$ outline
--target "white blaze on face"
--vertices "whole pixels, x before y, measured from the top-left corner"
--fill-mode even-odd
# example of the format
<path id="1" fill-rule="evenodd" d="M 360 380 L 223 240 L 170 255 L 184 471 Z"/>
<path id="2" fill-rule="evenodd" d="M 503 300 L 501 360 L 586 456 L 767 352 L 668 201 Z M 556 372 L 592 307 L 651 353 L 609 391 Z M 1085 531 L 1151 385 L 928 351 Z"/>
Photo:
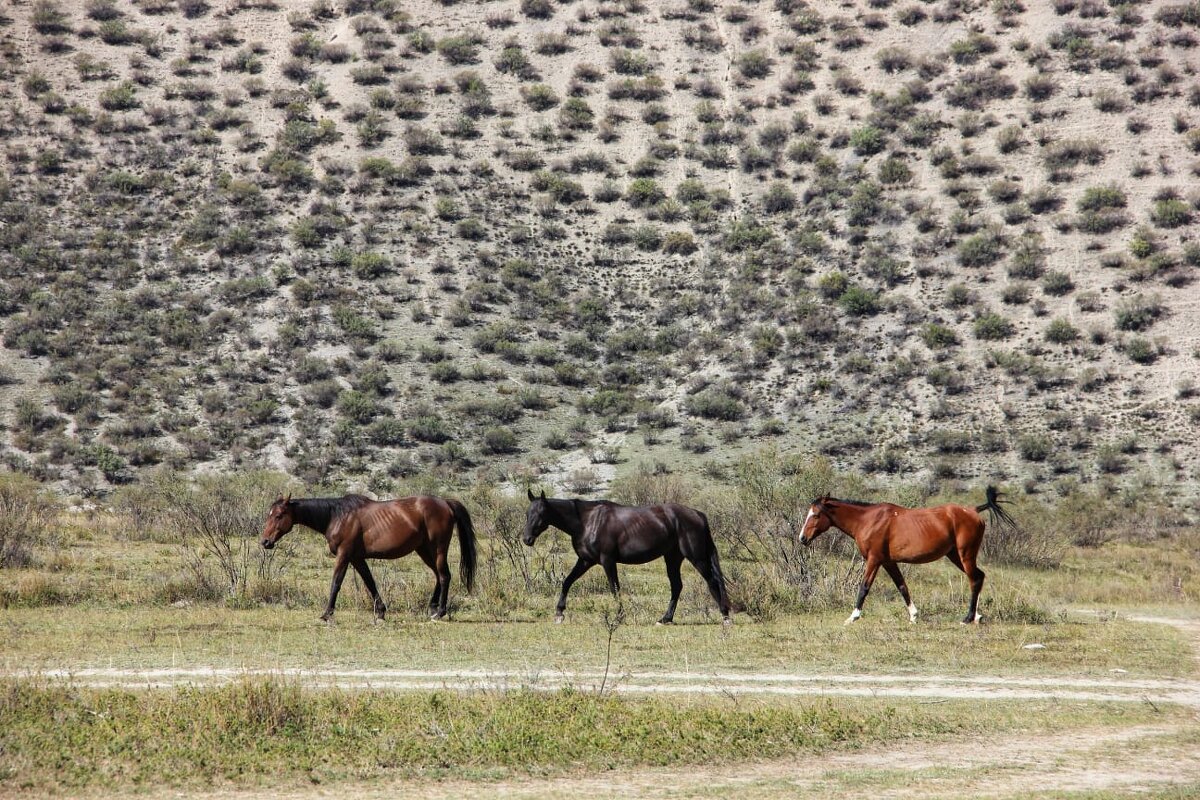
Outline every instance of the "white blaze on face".
<path id="1" fill-rule="evenodd" d="M 803 542 L 804 535 L 807 530 L 808 525 L 814 516 L 814 510 L 811 506 L 802 526 L 800 534 L 800 538 Z"/>

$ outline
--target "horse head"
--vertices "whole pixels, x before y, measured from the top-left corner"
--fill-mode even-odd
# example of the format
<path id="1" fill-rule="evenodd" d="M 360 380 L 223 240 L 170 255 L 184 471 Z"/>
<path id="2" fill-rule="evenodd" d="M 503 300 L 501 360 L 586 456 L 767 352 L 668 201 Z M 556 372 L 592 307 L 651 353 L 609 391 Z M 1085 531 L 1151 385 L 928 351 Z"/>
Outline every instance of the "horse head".
<path id="1" fill-rule="evenodd" d="M 264 549 L 272 549 L 283 535 L 289 532 L 295 523 L 294 516 L 294 507 L 290 492 L 286 498 L 281 496 L 273 503 L 269 511 L 261 539 L 261 544 Z"/>
<path id="2" fill-rule="evenodd" d="M 831 498 L 827 496 L 823 496 L 814 500 L 811 504 L 804 522 L 800 530 L 799 537 L 800 542 L 805 545 L 810 545 L 815 538 L 833 526 L 826 504 Z"/>
<path id="3" fill-rule="evenodd" d="M 528 510 L 523 540 L 526 545 L 531 546 L 535 543 L 537 537 L 549 527 L 550 507 L 543 489 L 540 496 L 536 496 L 527 487 L 527 496 L 530 503 Z"/>

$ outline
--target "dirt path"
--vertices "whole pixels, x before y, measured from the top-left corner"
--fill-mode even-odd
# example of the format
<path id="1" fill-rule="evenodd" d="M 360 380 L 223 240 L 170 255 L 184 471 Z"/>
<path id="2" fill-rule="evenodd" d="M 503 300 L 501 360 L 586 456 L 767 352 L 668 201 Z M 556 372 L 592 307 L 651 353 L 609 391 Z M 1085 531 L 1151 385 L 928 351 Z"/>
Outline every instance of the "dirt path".
<path id="1" fill-rule="evenodd" d="M 930 699 L 1052 699 L 1082 701 L 1172 703 L 1200 709 L 1200 682 L 1186 680 L 1012 677 L 998 676 L 838 675 L 644 672 L 603 675 L 597 672 L 482 670 L 317 670 L 284 668 L 269 670 L 200 667 L 192 668 L 136 669 L 90 668 L 1 673 L 7 676 L 60 680 L 83 686 L 149 688 L 222 683 L 249 678 L 278 678 L 297 681 L 307 686 L 352 689 L 429 689 L 484 690 L 528 689 L 546 691 L 570 687 L 585 691 L 605 690 L 628 694 L 674 693 L 736 695 L 740 694 L 855 696 Z"/>

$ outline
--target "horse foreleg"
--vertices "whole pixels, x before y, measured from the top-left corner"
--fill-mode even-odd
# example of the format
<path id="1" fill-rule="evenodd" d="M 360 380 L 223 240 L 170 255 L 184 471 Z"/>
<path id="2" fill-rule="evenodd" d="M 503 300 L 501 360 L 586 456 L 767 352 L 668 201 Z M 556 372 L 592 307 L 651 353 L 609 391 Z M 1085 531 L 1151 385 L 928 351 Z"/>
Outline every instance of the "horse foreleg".
<path id="1" fill-rule="evenodd" d="M 386 612 L 386 607 L 377 588 L 375 581 L 365 559 L 358 559 L 353 562 L 353 565 L 371 596 L 373 600 L 373 611 L 376 622 L 380 622 L 384 620 Z"/>
<path id="2" fill-rule="evenodd" d="M 847 625 L 851 624 L 859 619 L 862 615 L 862 608 L 881 563 L 872 559 L 867 559 L 863 580 L 857 600 L 856 605 L 850 616 L 845 623 Z"/>
<path id="3" fill-rule="evenodd" d="M 349 557 L 347 551 L 342 551 L 337 554 L 331 585 L 329 600 L 326 608 L 320 619 L 324 621 L 328 621 L 333 617 L 336 600 L 348 566 L 349 566 Z"/>
<path id="4" fill-rule="evenodd" d="M 566 577 L 563 582 L 559 599 L 557 603 L 556 610 L 555 622 L 560 623 L 563 621 L 568 593 L 572 585 L 595 564 L 582 558 L 579 558 L 571 571 Z"/>
<path id="5" fill-rule="evenodd" d="M 665 555 L 666 568 L 671 590 L 671 597 L 667 611 L 660 620 L 658 624 L 671 624 L 682 589 L 682 580 L 680 571 L 682 560 L 682 554 L 676 553 Z"/>
<path id="6" fill-rule="evenodd" d="M 910 594 L 898 565 L 893 562 L 888 562 L 883 565 L 891 577 L 905 604 L 909 613 L 910 623 L 915 623 L 918 615 L 918 611 L 911 599 Z"/>

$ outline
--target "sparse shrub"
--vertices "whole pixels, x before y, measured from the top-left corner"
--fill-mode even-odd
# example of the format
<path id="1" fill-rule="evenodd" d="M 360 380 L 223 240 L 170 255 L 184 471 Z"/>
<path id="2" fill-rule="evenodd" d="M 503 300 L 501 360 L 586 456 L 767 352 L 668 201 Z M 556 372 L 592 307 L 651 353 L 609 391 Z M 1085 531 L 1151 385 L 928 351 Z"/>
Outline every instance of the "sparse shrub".
<path id="1" fill-rule="evenodd" d="M 856 154 L 866 156 L 881 152 L 886 143 L 883 132 L 874 126 L 866 126 L 855 130 L 851 135 L 849 142 Z"/>
<path id="2" fill-rule="evenodd" d="M 550 86 L 543 84 L 532 84 L 534 85 L 521 87 L 521 94 L 527 104 L 535 110 L 540 111 L 551 108 L 559 103 L 559 98 Z"/>
<path id="3" fill-rule="evenodd" d="M 1044 435 L 1030 434 L 1019 438 L 1017 442 L 1017 450 L 1021 457 L 1027 461 L 1036 462 L 1044 461 L 1049 455 L 1053 447 L 1052 441 Z"/>
<path id="4" fill-rule="evenodd" d="M 626 193 L 626 197 L 633 207 L 643 207 L 656 204 L 665 198 L 665 193 L 652 178 L 639 178 L 632 181 Z"/>
<path id="5" fill-rule="evenodd" d="M 878 313 L 880 304 L 878 294 L 865 288 L 857 286 L 849 286 L 838 298 L 837 303 L 848 313 L 855 316 L 869 316 Z"/>
<path id="6" fill-rule="evenodd" d="M 0 477 L 0 568 L 15 568 L 29 566 L 34 558 L 34 548 L 45 543 L 55 523 L 58 512 L 57 504 L 35 480 L 16 473 L 2 473 Z"/>
<path id="7" fill-rule="evenodd" d="M 1046 327 L 1045 337 L 1048 341 L 1058 344 L 1068 344 L 1077 340 L 1080 336 L 1080 331 L 1069 320 L 1062 318 L 1056 318 Z"/>
<path id="8" fill-rule="evenodd" d="M 517 448 L 517 438 L 514 432 L 506 427 L 494 427 L 484 432 L 482 439 L 482 448 L 485 453 L 494 454 L 503 454 L 515 452 Z"/>
<path id="9" fill-rule="evenodd" d="M 1135 336 L 1125 342 L 1123 348 L 1125 355 L 1135 362 L 1143 365 L 1153 363 L 1159 355 L 1157 347 L 1149 340 L 1143 337 Z"/>
<path id="10" fill-rule="evenodd" d="M 995 312 L 989 312 L 983 314 L 976 319 L 973 326 L 974 335 L 977 339 L 989 341 L 1010 338 L 1015 332 L 1015 328 L 1011 322 Z"/>
<path id="11" fill-rule="evenodd" d="M 132 82 L 126 81 L 103 90 L 99 97 L 99 105 L 107 111 L 123 111 L 137 108 L 140 104 L 136 96 L 136 91 Z"/>
<path id="12" fill-rule="evenodd" d="M 959 344 L 959 338 L 953 329 L 936 323 L 927 323 L 922 327 L 921 334 L 922 339 L 930 349 L 943 349 Z"/>
<path id="13" fill-rule="evenodd" d="M 685 402 L 685 409 L 689 414 L 709 419 L 714 419 L 730 421 L 741 419 L 745 413 L 745 409 L 740 399 L 728 390 L 715 387 L 710 387 L 690 397 Z"/>
<path id="14" fill-rule="evenodd" d="M 1165 228 L 1175 228 L 1189 223 L 1193 216 L 1191 208 L 1184 202 L 1175 198 L 1164 198 L 1156 201 L 1150 215 L 1151 219 L 1157 226 Z"/>
<path id="15" fill-rule="evenodd" d="M 990 232 L 985 232 L 970 237 L 960 242 L 957 248 L 957 259 L 962 266 L 975 268 L 988 266 L 998 261 L 1003 255 L 1003 243 L 1001 238 Z"/>
<path id="16" fill-rule="evenodd" d="M 772 60 L 766 50 L 759 48 L 744 52 L 737 58 L 737 66 L 741 74 L 748 79 L 759 79 L 765 77 L 771 73 Z"/>
<path id="17" fill-rule="evenodd" d="M 1139 295 L 1119 302 L 1114 312 L 1116 326 L 1119 330 L 1130 331 L 1143 331 L 1150 327 L 1163 313 L 1164 308 L 1158 298 Z"/>

